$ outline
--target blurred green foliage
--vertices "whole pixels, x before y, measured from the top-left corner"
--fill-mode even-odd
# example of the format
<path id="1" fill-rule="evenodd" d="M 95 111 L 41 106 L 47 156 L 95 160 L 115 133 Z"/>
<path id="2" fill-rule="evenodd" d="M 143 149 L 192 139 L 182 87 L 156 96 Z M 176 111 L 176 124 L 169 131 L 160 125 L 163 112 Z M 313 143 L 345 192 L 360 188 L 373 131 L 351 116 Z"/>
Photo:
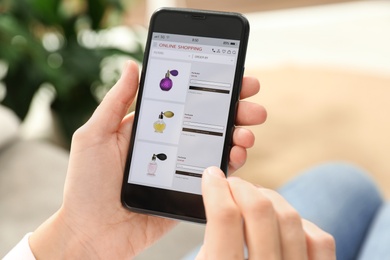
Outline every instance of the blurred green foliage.
<path id="1" fill-rule="evenodd" d="M 50 106 L 57 117 L 64 134 L 69 144 L 73 132 L 88 119 L 96 107 L 99 101 L 94 92 L 97 87 L 107 85 L 101 78 L 104 60 L 108 57 L 122 56 L 131 57 L 136 60 L 142 60 L 143 49 L 140 43 L 134 38 L 135 47 L 130 51 L 123 48 L 93 44 L 88 46 L 82 39 L 86 35 L 95 36 L 111 27 L 120 25 L 126 9 L 122 0 L 0 0 L 0 59 L 7 67 L 6 73 L 2 81 L 6 88 L 6 95 L 2 104 L 12 109 L 23 120 L 29 109 L 33 96 L 43 84 L 49 84 L 53 86 L 56 92 L 55 98 Z"/>

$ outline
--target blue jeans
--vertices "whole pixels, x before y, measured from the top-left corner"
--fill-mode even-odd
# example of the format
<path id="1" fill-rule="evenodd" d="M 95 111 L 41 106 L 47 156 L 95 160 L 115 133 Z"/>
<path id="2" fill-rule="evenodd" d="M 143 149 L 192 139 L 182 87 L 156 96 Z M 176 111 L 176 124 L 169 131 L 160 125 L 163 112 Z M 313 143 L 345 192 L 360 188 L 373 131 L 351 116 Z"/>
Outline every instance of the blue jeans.
<path id="1" fill-rule="evenodd" d="M 347 164 L 336 163 L 332 164 L 325 164 L 309 170 L 284 186 L 279 191 L 289 202 L 292 206 L 296 208 L 302 217 L 311 221 L 335 237 L 336 247 L 337 259 L 341 260 L 358 259 L 365 260 L 386 259 L 390 259 L 390 203 L 384 203 L 380 193 L 377 187 L 371 179 L 363 172 L 359 169 Z"/>
<path id="2" fill-rule="evenodd" d="M 311 221 L 335 237 L 336 245 L 337 260 L 357 259 L 362 260 L 390 259 L 390 202 L 385 204 L 376 185 L 363 171 L 350 165 L 341 163 L 324 164 L 309 170 L 283 186 L 279 191 L 300 214 L 304 218 Z M 193 253 L 183 259 L 192 259 L 197 254 Z"/>

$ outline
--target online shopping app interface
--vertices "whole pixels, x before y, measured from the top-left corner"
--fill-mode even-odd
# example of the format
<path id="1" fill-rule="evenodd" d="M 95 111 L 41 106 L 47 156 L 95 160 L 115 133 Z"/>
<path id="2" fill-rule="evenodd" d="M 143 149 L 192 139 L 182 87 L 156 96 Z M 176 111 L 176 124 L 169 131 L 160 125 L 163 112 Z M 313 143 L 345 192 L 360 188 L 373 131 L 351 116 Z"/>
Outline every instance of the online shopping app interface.
<path id="1" fill-rule="evenodd" d="M 210 166 L 219 166 L 221 162 L 235 71 L 240 41 L 234 40 L 159 33 L 153 33 L 144 85 L 143 98 L 139 112 L 139 116 L 128 182 L 131 183 L 197 194 L 201 194 L 201 177 L 204 169 Z"/>

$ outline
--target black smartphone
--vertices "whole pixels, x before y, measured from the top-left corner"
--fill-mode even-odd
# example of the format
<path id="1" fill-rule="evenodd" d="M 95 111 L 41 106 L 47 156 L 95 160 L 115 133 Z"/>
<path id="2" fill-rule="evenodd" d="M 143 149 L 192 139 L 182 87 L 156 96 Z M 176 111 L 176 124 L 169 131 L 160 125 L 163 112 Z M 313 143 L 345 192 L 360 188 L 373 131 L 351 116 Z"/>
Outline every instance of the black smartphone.
<path id="1" fill-rule="evenodd" d="M 201 194 L 201 178 L 204 169 L 210 166 L 218 166 L 227 174 L 230 149 L 232 144 L 232 136 L 244 69 L 244 64 L 249 33 L 249 23 L 242 14 L 197 10 L 164 8 L 156 11 L 151 18 L 136 107 L 135 118 L 124 176 L 121 197 L 123 205 L 131 211 L 202 223 L 206 222 L 205 212 Z"/>

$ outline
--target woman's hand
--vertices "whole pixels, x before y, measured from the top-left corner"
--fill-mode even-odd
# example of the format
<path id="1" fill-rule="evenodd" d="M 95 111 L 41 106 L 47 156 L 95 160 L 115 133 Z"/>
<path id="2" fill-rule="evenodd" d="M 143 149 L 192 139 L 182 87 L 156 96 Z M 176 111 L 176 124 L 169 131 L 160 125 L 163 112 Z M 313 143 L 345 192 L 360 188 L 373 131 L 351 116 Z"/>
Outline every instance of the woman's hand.
<path id="1" fill-rule="evenodd" d="M 265 259 L 330 260 L 335 259 L 335 245 L 333 237 L 308 221 L 301 219 L 297 212 L 287 202 L 284 198 L 274 191 L 257 187 L 237 177 L 230 177 L 226 179 L 221 170 L 215 167 L 207 168 L 203 175 L 202 185 L 203 197 L 206 209 L 207 223 L 203 247 L 196 259 L 244 259 L 244 245 L 247 245 L 249 259 Z"/>
<path id="2" fill-rule="evenodd" d="M 133 62 L 128 62 L 120 79 L 114 87 L 109 91 L 88 122 L 75 132 L 72 142 L 68 169 L 65 186 L 63 204 L 59 211 L 36 230 L 31 236 L 29 241 L 32 250 L 37 259 L 75 258 L 80 259 L 128 259 L 134 256 L 157 240 L 175 225 L 176 221 L 131 212 L 123 207 L 120 200 L 120 193 L 134 116 L 133 114 L 126 115 L 130 105 L 134 101 L 138 86 L 138 66 Z M 233 147 L 231 151 L 229 169 L 233 171 L 241 167 L 246 159 L 246 149 L 252 146 L 254 142 L 254 136 L 251 131 L 237 126 L 234 132 L 233 139 Z M 265 109 L 260 105 L 240 100 L 237 117 L 237 125 L 251 125 L 263 123 L 266 117 Z M 253 78 L 244 78 L 242 87 L 241 98 L 247 98 L 259 92 L 259 82 Z"/>

